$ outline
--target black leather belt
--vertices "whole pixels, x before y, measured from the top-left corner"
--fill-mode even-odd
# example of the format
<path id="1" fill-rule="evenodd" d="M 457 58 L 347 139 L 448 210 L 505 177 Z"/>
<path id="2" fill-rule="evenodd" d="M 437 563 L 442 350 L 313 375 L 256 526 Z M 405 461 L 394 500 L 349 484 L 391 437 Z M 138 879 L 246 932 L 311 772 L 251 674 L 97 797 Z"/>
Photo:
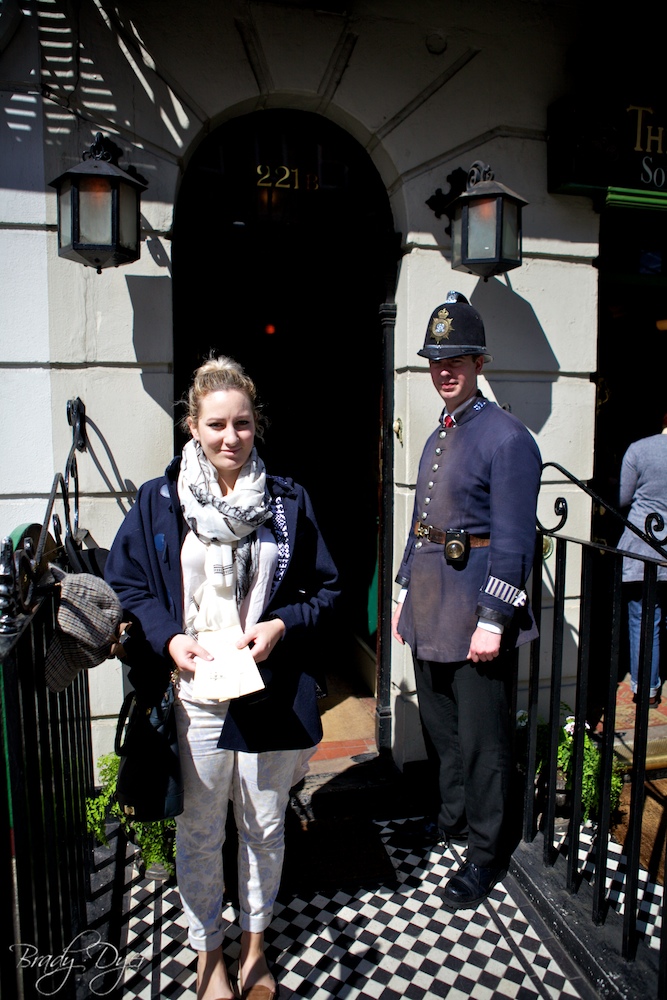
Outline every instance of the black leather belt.
<path id="1" fill-rule="evenodd" d="M 426 525 L 418 521 L 414 525 L 414 533 L 418 538 L 427 540 L 434 543 L 445 545 L 447 538 L 447 531 L 435 527 L 431 525 Z M 470 547 L 485 547 L 490 545 L 490 538 L 487 536 L 478 536 L 470 534 L 468 536 Z"/>

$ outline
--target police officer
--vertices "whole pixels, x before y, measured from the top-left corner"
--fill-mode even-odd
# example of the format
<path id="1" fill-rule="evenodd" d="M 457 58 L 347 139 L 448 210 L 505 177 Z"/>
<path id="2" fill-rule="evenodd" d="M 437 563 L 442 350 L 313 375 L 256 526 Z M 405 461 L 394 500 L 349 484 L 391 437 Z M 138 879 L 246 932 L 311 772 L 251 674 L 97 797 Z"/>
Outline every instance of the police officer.
<path id="1" fill-rule="evenodd" d="M 534 557 L 537 497 L 541 470 L 540 453 L 531 435 L 519 420 L 483 396 L 476 383 L 488 356 L 482 319 L 461 293 L 451 291 L 429 320 L 421 356 L 428 359 L 433 385 L 445 404 L 437 427 L 428 440 L 420 461 L 412 526 L 396 581 L 402 587 L 392 622 L 394 638 L 412 648 L 422 725 L 439 765 L 440 812 L 437 819 L 442 843 L 468 843 L 467 858 L 448 881 L 443 891 L 443 903 L 453 909 L 477 906 L 505 874 L 509 850 L 506 842 L 505 818 L 511 769 L 511 650 L 537 636 L 524 588 Z"/>

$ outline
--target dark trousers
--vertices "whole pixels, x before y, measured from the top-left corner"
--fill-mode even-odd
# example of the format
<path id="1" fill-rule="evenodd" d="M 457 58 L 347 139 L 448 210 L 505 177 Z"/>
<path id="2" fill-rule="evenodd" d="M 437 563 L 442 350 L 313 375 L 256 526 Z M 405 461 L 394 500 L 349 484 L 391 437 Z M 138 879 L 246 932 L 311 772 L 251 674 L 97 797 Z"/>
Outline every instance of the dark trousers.
<path id="1" fill-rule="evenodd" d="M 452 836 L 468 832 L 468 860 L 480 866 L 502 866 L 507 862 L 504 830 L 511 772 L 512 750 L 510 718 L 511 660 L 506 655 L 488 663 L 443 663 L 415 659 L 415 671 L 420 713 L 426 739 L 437 759 L 441 804 L 437 825 Z"/>

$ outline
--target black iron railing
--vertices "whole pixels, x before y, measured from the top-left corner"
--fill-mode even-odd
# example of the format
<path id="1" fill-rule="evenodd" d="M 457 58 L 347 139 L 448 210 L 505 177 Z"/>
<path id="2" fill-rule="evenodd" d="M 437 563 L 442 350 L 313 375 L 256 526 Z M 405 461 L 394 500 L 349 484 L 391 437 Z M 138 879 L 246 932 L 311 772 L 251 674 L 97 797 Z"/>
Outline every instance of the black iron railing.
<path id="1" fill-rule="evenodd" d="M 2 756 L 0 771 L 0 816 L 2 840 L 0 863 L 0 903 L 5 943 L 0 951 L 0 995 L 33 999 L 52 993 L 65 1000 L 76 996 L 76 976 L 67 966 L 78 937 L 86 930 L 91 850 L 85 822 L 85 798 L 94 790 L 88 681 L 84 670 L 62 693 L 48 691 L 44 674 L 45 657 L 56 625 L 55 585 L 47 565 L 54 562 L 70 572 L 89 568 L 82 562 L 78 520 L 78 478 L 75 452 L 85 450 L 85 411 L 79 399 L 68 402 L 68 420 L 73 429 L 73 439 L 64 474 L 55 476 L 43 524 L 28 526 L 3 542 L 0 553 L 0 741 Z M 62 522 L 55 506 L 62 506 Z"/>
<path id="2" fill-rule="evenodd" d="M 643 532 L 558 464 L 546 463 L 543 469 L 554 469 L 573 486 L 589 496 L 596 505 L 644 540 L 655 551 L 655 557 L 643 557 L 607 545 L 562 535 L 568 516 L 567 500 L 559 496 L 553 507 L 559 522 L 551 529 L 539 524 L 532 592 L 533 609 L 540 626 L 540 639 L 533 644 L 530 669 L 523 840 L 533 841 L 539 829 L 543 837 L 543 864 L 552 867 L 562 854 L 566 857 L 564 889 L 576 894 L 584 878 L 580 854 L 583 825 L 582 787 L 584 778 L 584 739 L 593 732 L 600 754 L 599 802 L 592 831 L 592 848 L 586 859 L 586 879 L 593 885 L 591 921 L 603 924 L 613 904 L 608 887 L 608 849 L 611 821 L 611 791 L 616 751 L 616 706 L 618 687 L 623 665 L 624 610 L 621 580 L 624 555 L 643 562 L 642 616 L 638 680 L 630 778 L 631 790 L 628 830 L 623 849 L 625 859 L 621 893 L 623 900 L 622 956 L 631 962 L 640 946 L 643 918 L 638 905 L 641 880 L 640 848 L 645 790 L 654 611 L 656 606 L 658 567 L 667 565 L 667 549 L 656 533 L 665 530 L 661 515 L 649 514 Z M 565 664 L 566 601 L 577 596 L 579 606 L 571 789 L 565 841 L 556 841 L 558 805 L 557 759 L 561 725 L 561 694 Z M 538 746 L 540 662 L 550 660 L 550 683 L 546 750 Z M 667 915 L 663 900 L 658 982 L 655 997 L 667 997 Z M 553 546 L 554 564 L 547 580 L 544 555 Z M 543 615 L 543 596 L 554 602 L 552 616 Z M 537 773 L 541 765 L 540 786 L 546 791 L 540 799 L 535 793 Z M 572 580 L 580 562 L 578 586 Z M 566 572 L 569 592 L 566 596 Z"/>

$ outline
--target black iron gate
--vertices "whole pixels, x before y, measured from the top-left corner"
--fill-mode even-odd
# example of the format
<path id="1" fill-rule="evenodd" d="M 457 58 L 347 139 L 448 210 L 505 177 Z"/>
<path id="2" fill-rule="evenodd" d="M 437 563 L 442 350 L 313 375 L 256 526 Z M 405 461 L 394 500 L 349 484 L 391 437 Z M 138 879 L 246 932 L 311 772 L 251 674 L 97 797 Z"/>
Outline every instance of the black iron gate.
<path id="1" fill-rule="evenodd" d="M 8 998 L 31 999 L 51 994 L 67 1000 L 76 996 L 76 968 L 85 947 L 91 852 L 91 843 L 86 831 L 85 798 L 94 790 L 88 681 L 85 670 L 60 694 L 47 689 L 44 673 L 45 658 L 56 624 L 55 584 L 47 565 L 52 562 L 71 572 L 85 568 L 77 557 L 78 497 L 75 451 L 84 449 L 84 411 L 79 399 L 68 403 L 68 419 L 73 428 L 73 441 L 64 474 L 55 477 L 43 525 L 25 526 L 1 544 L 0 561 L 0 817 L 2 836 L 0 863 L 0 904 L 3 928 L 11 929 L 0 952 L 0 993 Z M 62 502 L 64 533 L 54 507 Z"/>
<path id="2" fill-rule="evenodd" d="M 608 546 L 563 535 L 569 509 L 564 497 L 557 498 L 554 509 L 559 521 L 551 530 L 539 524 L 532 590 L 533 609 L 540 626 L 540 639 L 532 645 L 527 719 L 526 772 L 523 839 L 532 842 L 539 831 L 543 838 L 543 865 L 549 867 L 565 856 L 564 889 L 576 894 L 585 878 L 592 886 L 591 921 L 596 925 L 603 923 L 612 907 L 623 911 L 620 951 L 627 962 L 635 959 L 642 942 L 646 913 L 641 910 L 640 887 L 643 883 L 640 850 L 645 790 L 653 619 L 656 604 L 658 567 L 667 564 L 666 540 L 656 536 L 666 528 L 659 514 L 650 514 L 642 532 L 558 464 L 548 463 L 543 467 L 554 469 L 622 524 L 627 526 L 654 549 L 655 557 L 643 557 Z M 608 886 L 612 774 L 618 770 L 616 703 L 619 681 L 622 676 L 623 604 L 621 576 L 624 554 L 644 562 L 643 603 L 633 747 L 629 775 L 631 790 L 628 831 L 623 848 L 623 871 L 611 880 L 620 888 L 619 899 L 612 899 Z M 559 788 L 557 769 L 559 740 L 562 736 L 561 695 L 565 656 L 566 601 L 577 597 L 579 606 L 576 660 L 576 694 L 572 725 L 572 757 L 567 828 L 564 840 L 556 837 Z M 592 741 L 599 755 L 598 805 L 586 835 L 592 843 L 584 866 L 579 858 L 585 818 L 582 797 L 584 777 L 585 740 Z M 660 946 L 655 997 L 667 997 L 667 918 L 661 893 L 662 928 L 652 942 Z M 538 710 L 540 665 L 551 664 L 546 736 Z M 544 554 L 553 549 L 553 568 L 547 580 Z M 554 604 L 550 617 L 543 614 L 544 597 Z M 598 682 L 593 693 L 592 679 Z M 536 796 L 536 786 L 544 792 Z"/>

